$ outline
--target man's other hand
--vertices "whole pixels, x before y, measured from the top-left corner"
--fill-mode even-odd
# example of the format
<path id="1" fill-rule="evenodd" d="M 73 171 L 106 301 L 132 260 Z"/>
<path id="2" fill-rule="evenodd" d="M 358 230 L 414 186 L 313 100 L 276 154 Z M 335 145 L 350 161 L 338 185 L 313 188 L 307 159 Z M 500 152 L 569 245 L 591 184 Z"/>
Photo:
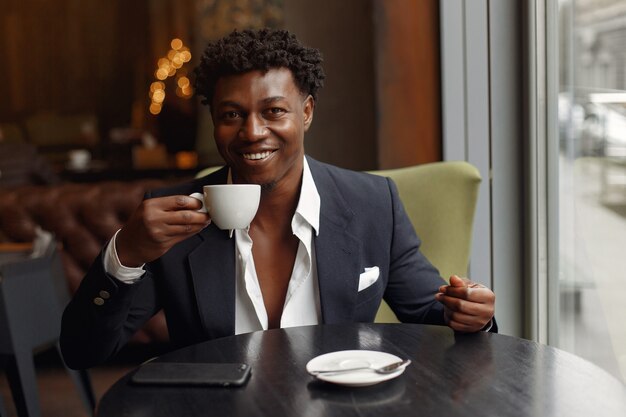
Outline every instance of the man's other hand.
<path id="1" fill-rule="evenodd" d="M 444 317 L 447 325 L 456 331 L 467 332 L 474 332 L 479 331 L 489 324 L 494 315 L 495 305 L 495 294 L 488 288 L 480 284 L 473 282 L 466 278 L 462 278 L 454 275 L 450 277 L 449 285 L 440 286 L 439 291 L 435 296 L 436 300 L 440 302 L 444 305 Z"/>

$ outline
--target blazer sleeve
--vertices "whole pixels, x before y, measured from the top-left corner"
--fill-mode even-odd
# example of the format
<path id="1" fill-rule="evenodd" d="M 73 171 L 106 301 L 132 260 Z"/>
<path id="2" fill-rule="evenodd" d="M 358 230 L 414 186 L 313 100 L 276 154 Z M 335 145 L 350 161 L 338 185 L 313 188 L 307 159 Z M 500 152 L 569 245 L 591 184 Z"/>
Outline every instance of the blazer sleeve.
<path id="1" fill-rule="evenodd" d="M 123 283 L 104 271 L 103 250 L 87 272 L 75 294 L 63 312 L 60 340 L 61 352 L 68 366 L 75 369 L 83 369 L 102 364 L 122 348 L 139 328 L 162 308 L 163 304 L 158 294 L 157 281 L 160 276 L 158 272 L 151 272 L 151 264 L 146 264 L 146 272 L 140 280 L 133 284 Z M 146 192 L 144 199 L 179 194 L 186 195 L 201 190 L 204 184 L 217 184 L 225 182 L 229 170 L 225 167 L 205 177 L 193 180 L 185 183 Z"/>
<path id="2" fill-rule="evenodd" d="M 103 363 L 120 350 L 141 326 L 160 309 L 154 282 L 147 272 L 138 283 L 128 284 L 119 281 L 105 272 L 102 252 L 90 268 L 70 302 L 65 308 L 62 318 L 60 340 L 60 348 L 66 364 L 73 369 L 86 369 Z"/>

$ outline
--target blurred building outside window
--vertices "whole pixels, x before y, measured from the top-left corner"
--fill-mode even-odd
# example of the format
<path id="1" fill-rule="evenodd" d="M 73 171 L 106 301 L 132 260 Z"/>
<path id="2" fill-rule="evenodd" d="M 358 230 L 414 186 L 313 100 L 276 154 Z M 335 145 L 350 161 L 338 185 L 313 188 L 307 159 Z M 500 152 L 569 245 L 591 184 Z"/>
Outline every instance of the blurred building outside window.
<path id="1" fill-rule="evenodd" d="M 626 382 L 626 327 L 623 320 L 626 315 L 626 183 L 626 2 L 619 0 L 558 0 L 559 92 L 558 106 L 559 124 L 559 253 L 558 298 L 550 301 L 559 303 L 558 332 L 558 346 L 588 359 L 622 380 Z"/>

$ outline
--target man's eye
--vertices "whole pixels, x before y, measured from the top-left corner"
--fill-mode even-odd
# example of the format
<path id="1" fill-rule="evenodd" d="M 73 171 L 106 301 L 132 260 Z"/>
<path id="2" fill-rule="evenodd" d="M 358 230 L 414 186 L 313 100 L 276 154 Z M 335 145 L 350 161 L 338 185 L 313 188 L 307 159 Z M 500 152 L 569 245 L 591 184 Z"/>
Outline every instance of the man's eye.
<path id="1" fill-rule="evenodd" d="M 273 115 L 279 115 L 285 113 L 285 110 L 281 108 L 277 107 L 274 107 L 269 109 L 269 113 Z"/>
<path id="2" fill-rule="evenodd" d="M 239 113 L 235 111 L 229 111 L 222 113 L 222 119 L 226 119 L 227 120 L 231 119 L 235 119 L 239 117 Z"/>

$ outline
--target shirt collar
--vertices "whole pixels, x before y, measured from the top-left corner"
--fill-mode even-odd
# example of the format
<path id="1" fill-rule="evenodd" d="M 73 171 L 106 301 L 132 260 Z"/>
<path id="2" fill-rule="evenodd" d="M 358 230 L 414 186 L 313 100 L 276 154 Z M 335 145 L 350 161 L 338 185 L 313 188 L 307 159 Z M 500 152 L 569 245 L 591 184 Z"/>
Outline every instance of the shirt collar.
<path id="1" fill-rule="evenodd" d="M 319 223 L 321 200 L 311 173 L 306 157 L 303 157 L 303 172 L 301 189 L 299 201 L 292 222 L 292 229 L 295 222 L 298 218 L 298 215 L 315 230 L 315 236 L 319 235 Z M 227 184 L 232 184 L 232 177 L 231 170 L 229 167 L 227 180 Z"/>
<path id="2" fill-rule="evenodd" d="M 311 173 L 306 157 L 304 157 L 303 166 L 303 173 L 300 197 L 296 211 L 315 231 L 316 236 L 319 235 L 319 221 L 321 200 Z"/>

